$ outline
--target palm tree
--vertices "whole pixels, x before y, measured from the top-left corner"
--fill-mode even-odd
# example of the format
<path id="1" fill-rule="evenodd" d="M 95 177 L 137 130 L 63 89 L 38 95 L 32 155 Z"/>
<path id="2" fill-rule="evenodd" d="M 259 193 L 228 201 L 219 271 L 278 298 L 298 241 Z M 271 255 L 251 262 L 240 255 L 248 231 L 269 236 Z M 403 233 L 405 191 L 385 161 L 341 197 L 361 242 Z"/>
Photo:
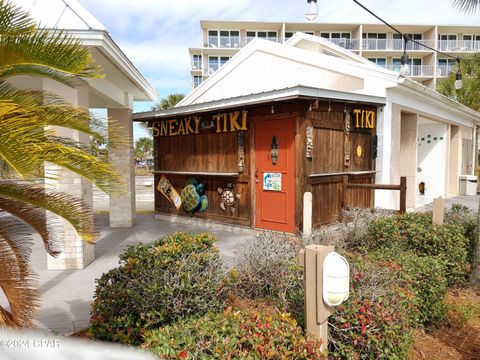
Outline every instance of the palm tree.
<path id="1" fill-rule="evenodd" d="M 153 140 L 147 137 L 143 137 L 138 139 L 135 143 L 135 150 L 142 154 L 141 159 L 146 160 L 151 153 L 153 148 Z"/>
<path id="2" fill-rule="evenodd" d="M 14 75 L 33 75 L 46 77 L 72 87 L 82 82 L 81 77 L 95 78 L 100 76 L 100 69 L 94 65 L 94 58 L 79 42 L 63 32 L 39 29 L 28 13 L 4 0 L 0 0 L 0 158 L 2 165 L 0 176 L 0 290 L 8 301 L 8 306 L 0 307 L 0 324 L 15 326 L 32 326 L 33 314 L 38 306 L 38 296 L 32 283 L 33 275 L 28 261 L 31 248 L 30 226 L 40 234 L 47 252 L 53 256 L 58 255 L 58 242 L 52 222 L 45 222 L 45 216 L 65 218 L 84 240 L 92 242 L 96 239 L 91 210 L 78 199 L 63 193 L 57 192 L 35 184 L 30 179 L 43 176 L 43 164 L 48 162 L 79 174 L 108 193 L 116 190 L 113 184 L 120 182 L 120 176 L 107 164 L 92 154 L 89 146 L 57 136 L 51 126 L 57 126 L 77 130 L 102 143 L 113 144 L 118 140 L 110 135 L 107 139 L 105 126 L 99 121 L 91 118 L 88 112 L 81 108 L 70 105 L 58 96 L 42 91 L 18 90 L 7 81 Z M 14 179 L 7 174 L 14 174 Z"/>
<path id="3" fill-rule="evenodd" d="M 456 71 L 450 73 L 449 77 L 441 81 L 438 85 L 437 91 L 449 97 L 453 98 L 457 101 L 475 110 L 480 111 L 480 53 L 475 53 L 471 55 L 463 57 L 460 62 L 460 71 L 462 75 L 462 80 L 463 84 L 461 89 L 456 90 L 454 86 L 456 75 Z"/>
<path id="4" fill-rule="evenodd" d="M 452 3 L 454 7 L 458 8 L 461 12 L 469 14 L 472 14 L 480 10 L 480 0 L 452 0 Z"/>
<path id="5" fill-rule="evenodd" d="M 172 108 L 176 106 L 185 96 L 184 94 L 178 93 L 172 93 L 174 94 L 169 94 L 166 98 L 162 98 L 159 103 L 158 103 L 154 106 L 152 110 L 167 110 Z"/>
<path id="6" fill-rule="evenodd" d="M 166 110 L 171 109 L 177 105 L 185 96 L 184 94 L 180 93 L 171 93 L 173 94 L 169 94 L 166 98 L 162 98 L 159 103 L 155 104 L 152 108 L 152 111 L 161 110 Z M 148 123 L 144 122 L 140 122 L 140 126 L 144 129 L 151 135 L 153 134 L 152 129 L 152 128 L 148 126 Z"/>

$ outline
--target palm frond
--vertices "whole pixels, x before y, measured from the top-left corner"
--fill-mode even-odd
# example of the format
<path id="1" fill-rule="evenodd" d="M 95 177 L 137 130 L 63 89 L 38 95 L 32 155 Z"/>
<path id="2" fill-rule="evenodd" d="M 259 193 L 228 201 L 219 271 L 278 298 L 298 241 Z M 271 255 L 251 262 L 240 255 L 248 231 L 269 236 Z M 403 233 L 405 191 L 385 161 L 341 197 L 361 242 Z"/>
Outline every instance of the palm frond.
<path id="1" fill-rule="evenodd" d="M 58 218 L 42 209 L 25 203 L 0 196 L 0 209 L 1 209 L 26 223 L 36 231 L 41 236 L 46 250 L 49 255 L 56 257 L 59 255 L 61 248 L 61 239 L 56 231 L 57 226 L 60 225 Z"/>
<path id="2" fill-rule="evenodd" d="M 31 33 L 24 33 L 13 37 L 0 37 L 0 80 L 10 76 L 24 74 L 40 75 L 50 77 L 69 86 L 75 85 L 79 81 L 74 77 L 81 77 L 96 78 L 100 77 L 101 68 L 94 64 L 94 58 L 86 47 L 82 46 L 80 42 L 70 35 L 62 31 L 57 30 L 51 31 L 40 29 Z"/>
<path id="3" fill-rule="evenodd" d="M 73 197 L 67 194 L 55 191 L 41 187 L 28 184 L 21 184 L 17 182 L 4 180 L 0 182 L 0 197 L 30 205 L 38 208 L 42 208 L 51 212 L 61 217 L 67 221 L 74 227 L 77 232 L 85 241 L 93 243 L 98 235 L 98 232 L 94 225 L 93 215 L 90 207 L 85 204 L 79 199 Z"/>
<path id="4" fill-rule="evenodd" d="M 0 36 L 14 36 L 26 33 L 30 33 L 34 31 L 37 27 L 30 14 L 19 7 L 11 3 L 2 0 L 0 3 Z"/>
<path id="5" fill-rule="evenodd" d="M 109 120 L 110 124 L 108 127 L 105 121 L 96 117 L 83 108 L 68 103 L 61 97 L 53 93 L 44 91 L 24 90 L 18 90 L 9 83 L 4 81 L 0 81 L 0 100 L 6 100 L 14 103 L 19 107 L 33 114 L 38 118 L 39 126 L 58 126 L 79 131 L 86 134 L 104 144 L 113 147 L 125 144 L 126 140 L 120 136 L 122 128 L 116 121 Z"/>
<path id="6" fill-rule="evenodd" d="M 453 6 L 457 8 L 460 11 L 466 14 L 471 14 L 476 13 L 479 9 L 480 11 L 480 0 L 452 0 L 452 2 Z"/>
<path id="7" fill-rule="evenodd" d="M 19 266 L 17 255 L 10 245 L 13 240 L 16 244 L 30 242 L 28 228 L 12 221 L 5 221 L 5 216 L 3 213 L 0 217 L 2 231 L 0 234 L 0 288 L 4 293 L 8 301 L 10 309 L 0 307 L 0 324 L 18 327 L 33 327 L 33 321 L 35 312 L 38 307 L 39 299 L 35 286 L 36 278 L 30 270 L 28 266 Z"/>

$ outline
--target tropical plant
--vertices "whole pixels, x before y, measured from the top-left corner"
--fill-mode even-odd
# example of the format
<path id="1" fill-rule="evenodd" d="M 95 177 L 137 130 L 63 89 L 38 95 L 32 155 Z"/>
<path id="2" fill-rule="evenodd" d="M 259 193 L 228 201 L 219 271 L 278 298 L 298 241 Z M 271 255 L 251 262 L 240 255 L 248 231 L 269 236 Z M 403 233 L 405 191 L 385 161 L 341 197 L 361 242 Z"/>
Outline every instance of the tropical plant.
<path id="1" fill-rule="evenodd" d="M 144 161 L 145 160 L 151 155 L 153 147 L 153 140 L 147 137 L 143 137 L 138 139 L 135 143 L 135 154 L 141 154 L 140 158 L 141 157 Z"/>
<path id="2" fill-rule="evenodd" d="M 480 0 L 452 0 L 452 4 L 462 12 L 468 14 L 468 13 L 472 14 L 480 10 Z"/>
<path id="3" fill-rule="evenodd" d="M 178 93 L 171 93 L 173 94 L 169 94 L 166 98 L 162 98 L 159 103 L 155 104 L 152 108 L 152 111 L 161 110 L 166 110 L 171 109 L 177 105 L 185 96 L 184 94 Z M 141 122 L 140 127 L 144 129 L 151 135 L 153 134 L 152 130 L 153 129 L 147 125 L 149 124 L 145 122 Z"/>
<path id="4" fill-rule="evenodd" d="M 171 109 L 177 105 L 185 96 L 184 94 L 178 93 L 172 93 L 174 94 L 169 94 L 166 98 L 162 98 L 159 103 L 155 104 L 155 105 L 152 110 L 166 110 Z"/>
<path id="5" fill-rule="evenodd" d="M 48 162 L 57 168 L 64 168 L 79 174 L 105 191 L 111 193 L 120 178 L 109 165 L 92 154 L 89 146 L 58 136 L 53 127 L 62 127 L 78 131 L 106 144 L 114 142 L 114 135 L 107 138 L 105 126 L 99 121 L 91 118 L 88 112 L 82 108 L 70 105 L 57 95 L 45 91 L 19 90 L 8 82 L 10 77 L 18 75 L 32 75 L 45 77 L 71 87 L 82 83 L 81 77 L 96 78 L 101 76 L 92 56 L 78 41 L 62 31 L 39 29 L 28 13 L 17 6 L 6 1 L 0 0 L 0 157 L 4 170 L 0 175 L 0 289 L 7 298 L 9 306 L 0 307 L 0 324 L 15 326 L 32 326 L 33 314 L 38 305 L 38 296 L 31 281 L 33 277 L 28 260 L 31 247 L 30 226 L 39 233 L 49 254 L 55 256 L 59 253 L 59 239 L 55 234 L 54 222 L 45 221 L 45 217 L 60 217 L 68 221 L 84 240 L 93 242 L 96 237 L 93 225 L 93 216 L 89 208 L 72 196 L 45 188 L 32 182 L 32 178 L 44 177 L 59 179 L 59 171 L 43 174 L 44 163 Z M 11 179 L 10 172 L 23 181 Z"/>
<path id="6" fill-rule="evenodd" d="M 462 75 L 462 80 L 463 84 L 461 89 L 455 89 L 454 85 L 455 81 L 456 71 L 452 72 L 449 77 L 440 82 L 437 90 L 441 93 L 449 97 L 453 98 L 457 101 L 475 110 L 480 111 L 480 53 L 474 53 L 474 54 L 461 58 L 460 63 L 460 71 Z"/>

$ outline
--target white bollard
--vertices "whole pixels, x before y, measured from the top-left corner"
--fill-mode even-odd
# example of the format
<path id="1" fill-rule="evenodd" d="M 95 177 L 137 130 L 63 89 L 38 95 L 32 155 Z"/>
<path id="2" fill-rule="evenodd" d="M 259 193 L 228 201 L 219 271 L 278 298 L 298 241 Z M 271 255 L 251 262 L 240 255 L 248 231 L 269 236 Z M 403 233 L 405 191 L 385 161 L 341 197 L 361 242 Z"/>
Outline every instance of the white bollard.
<path id="1" fill-rule="evenodd" d="M 312 231 L 312 193 L 310 192 L 305 192 L 303 198 L 303 237 L 307 237 L 311 235 Z"/>

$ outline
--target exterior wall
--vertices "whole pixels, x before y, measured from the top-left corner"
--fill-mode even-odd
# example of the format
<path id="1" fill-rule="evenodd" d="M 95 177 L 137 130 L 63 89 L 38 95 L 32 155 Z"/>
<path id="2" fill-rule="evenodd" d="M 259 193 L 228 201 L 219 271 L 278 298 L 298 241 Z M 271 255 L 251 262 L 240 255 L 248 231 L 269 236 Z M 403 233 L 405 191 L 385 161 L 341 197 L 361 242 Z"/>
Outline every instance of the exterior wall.
<path id="1" fill-rule="evenodd" d="M 421 119 L 418 125 L 418 143 L 417 166 L 420 171 L 417 172 L 416 186 L 415 189 L 418 196 L 418 201 L 419 205 L 433 201 L 433 199 L 439 196 L 446 197 L 445 191 L 446 183 L 446 174 L 447 142 L 448 127 L 444 124 L 431 124 L 431 122 L 424 124 Z M 423 196 L 418 191 L 420 182 L 425 184 L 425 192 Z"/>
<path id="2" fill-rule="evenodd" d="M 417 114 L 402 113 L 401 118 L 401 132 L 400 155 L 400 175 L 407 177 L 407 193 L 406 204 L 407 208 L 415 208 L 417 183 L 416 179 L 417 171 L 417 124 L 418 118 Z"/>
<path id="3" fill-rule="evenodd" d="M 285 42 L 285 32 L 305 31 L 314 32 L 317 37 L 322 32 L 347 32 L 351 34 L 352 43 L 346 48 L 367 58 L 387 58 L 388 66 L 392 67 L 392 58 L 400 58 L 404 50 L 398 49 L 377 49 L 373 50 L 364 49 L 362 32 L 382 32 L 387 33 L 387 39 L 391 40 L 394 36 L 390 29 L 384 25 L 358 24 L 332 24 L 310 23 L 278 23 L 262 22 L 246 23 L 231 21 L 210 21 L 202 27 L 202 41 L 199 48 L 191 49 L 200 54 L 207 45 L 208 29 L 240 30 L 240 38 L 245 38 L 246 30 L 273 30 L 277 31 L 278 42 Z M 451 48 L 443 49 L 455 56 L 480 49 L 480 42 L 476 42 L 472 49 L 462 46 L 461 38 L 463 34 L 480 34 L 480 27 L 450 26 L 451 27 L 428 25 L 423 26 L 413 25 L 394 25 L 405 33 L 421 33 L 423 41 L 428 41 L 429 46 L 440 50 L 438 34 L 456 34 L 460 44 Z M 412 58 L 422 58 L 422 69 L 412 78 L 429 87 L 436 88 L 437 78 L 442 79 L 438 72 L 438 55 L 434 52 L 425 48 L 420 50 L 411 50 L 408 55 Z M 209 55 L 224 55 L 225 49 L 208 48 Z M 235 54 L 240 49 L 228 49 L 230 55 Z M 199 75 L 192 68 L 191 75 Z M 210 74 L 204 74 L 205 80 Z"/>

